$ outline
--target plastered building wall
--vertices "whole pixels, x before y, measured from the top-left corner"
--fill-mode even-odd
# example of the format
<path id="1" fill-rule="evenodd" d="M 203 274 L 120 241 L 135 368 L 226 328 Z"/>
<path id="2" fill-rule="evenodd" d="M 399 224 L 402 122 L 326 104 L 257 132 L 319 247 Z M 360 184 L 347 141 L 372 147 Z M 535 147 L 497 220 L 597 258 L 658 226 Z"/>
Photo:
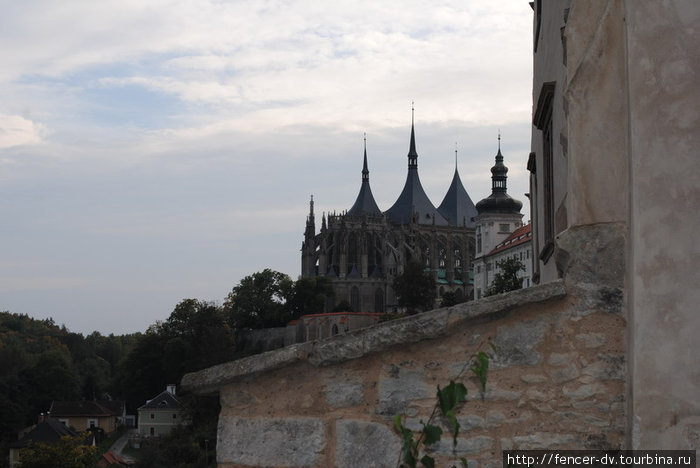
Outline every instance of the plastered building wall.
<path id="1" fill-rule="evenodd" d="M 568 211 L 571 226 L 607 222 L 622 222 L 627 227 L 625 289 L 629 325 L 627 338 L 628 374 L 628 448 L 667 448 L 692 449 L 700 446 L 700 363 L 695 342 L 700 330 L 698 313 L 700 249 L 697 245 L 700 160 L 697 155 L 700 142 L 700 3 L 690 0 L 663 2 L 651 0 L 585 1 L 572 1 L 564 33 L 567 50 L 567 79 L 564 100 L 568 131 Z"/>

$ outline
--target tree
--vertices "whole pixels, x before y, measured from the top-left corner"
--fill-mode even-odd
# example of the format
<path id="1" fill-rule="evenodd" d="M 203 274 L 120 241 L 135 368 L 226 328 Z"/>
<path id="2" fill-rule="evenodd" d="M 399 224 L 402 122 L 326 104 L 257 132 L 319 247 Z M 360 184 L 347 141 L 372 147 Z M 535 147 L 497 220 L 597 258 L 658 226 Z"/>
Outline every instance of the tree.
<path id="1" fill-rule="evenodd" d="M 86 436 L 73 437 L 65 436 L 55 443 L 50 444 L 40 443 L 34 443 L 20 450 L 21 468 L 93 468 L 99 457 L 97 447 L 86 444 Z"/>
<path id="2" fill-rule="evenodd" d="M 491 285 L 486 291 L 485 296 L 489 296 L 515 290 L 523 288 L 522 287 L 523 278 L 518 278 L 518 271 L 525 271 L 525 265 L 520 261 L 513 257 L 510 257 L 503 260 L 496 262 L 496 266 L 501 270 L 494 275 Z"/>
<path id="3" fill-rule="evenodd" d="M 244 277 L 230 292 L 224 302 L 224 310 L 230 325 L 237 330 L 249 328 L 254 329 L 283 326 L 290 320 L 291 315 L 285 304 L 291 293 L 293 286 L 292 280 L 285 274 L 269 269 Z"/>
<path id="4" fill-rule="evenodd" d="M 424 267 L 419 262 L 408 262 L 405 267 L 403 273 L 395 277 L 393 283 L 393 288 L 397 298 L 399 306 L 406 307 L 409 314 L 431 309 L 434 304 L 436 289 L 435 283 L 433 277 L 428 273 L 424 271 Z"/>
<path id="5" fill-rule="evenodd" d="M 446 291 L 442 296 L 440 307 L 448 307 L 453 306 L 464 301 L 460 300 L 457 295 L 454 291 Z"/>
<path id="6" fill-rule="evenodd" d="M 332 284 L 329 278 L 321 276 L 300 278 L 294 282 L 290 296 L 286 304 L 290 314 L 290 319 L 293 320 L 305 315 L 323 313 L 327 299 L 334 296 Z"/>
<path id="7" fill-rule="evenodd" d="M 136 407 L 162 391 L 168 383 L 178 382 L 185 373 L 197 370 L 231 360 L 235 357 L 234 333 L 226 322 L 223 309 L 210 302 L 193 299 L 185 299 L 176 305 L 169 318 L 150 327 L 145 334 L 140 336 L 135 346 L 120 366 L 121 393 L 126 397 L 130 407 Z"/>

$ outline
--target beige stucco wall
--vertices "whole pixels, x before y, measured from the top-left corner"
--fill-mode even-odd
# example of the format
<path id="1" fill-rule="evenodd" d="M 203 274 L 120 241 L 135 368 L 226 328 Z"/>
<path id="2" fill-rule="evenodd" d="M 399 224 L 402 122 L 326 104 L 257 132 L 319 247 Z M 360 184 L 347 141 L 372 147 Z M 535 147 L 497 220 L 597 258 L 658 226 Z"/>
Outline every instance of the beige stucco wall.
<path id="1" fill-rule="evenodd" d="M 693 342 L 700 333 L 700 322 L 698 318 L 700 249 L 697 244 L 700 160 L 697 153 L 700 146 L 700 3 L 692 0 L 667 1 L 647 0 L 573 1 L 565 31 L 568 49 L 568 82 L 565 96 L 568 122 L 569 182 L 569 213 L 571 224 L 623 221 L 628 227 L 626 289 L 629 313 L 628 355 L 630 368 L 628 385 L 629 397 L 628 446 L 632 448 L 696 448 L 700 442 L 700 361 Z"/>
<path id="2" fill-rule="evenodd" d="M 629 105 L 629 140 L 631 263 L 629 273 L 629 294 L 632 318 L 631 339 L 632 445 L 640 448 L 653 447 L 697 449 L 700 444 L 700 354 L 697 349 L 697 338 L 700 334 L 700 273 L 700 245 L 698 241 L 700 193 L 700 3 L 694 0 L 675 0 L 670 2 L 627 0 L 625 6 L 628 59 Z"/>
<path id="3" fill-rule="evenodd" d="M 569 165 L 568 172 L 568 213 L 569 225 L 627 221 L 628 215 L 629 172 L 627 155 L 628 133 L 624 27 L 624 2 L 616 0 L 589 0 L 583 1 L 572 1 L 565 33 L 567 48 L 567 79 L 564 95 L 568 129 L 567 133 Z"/>

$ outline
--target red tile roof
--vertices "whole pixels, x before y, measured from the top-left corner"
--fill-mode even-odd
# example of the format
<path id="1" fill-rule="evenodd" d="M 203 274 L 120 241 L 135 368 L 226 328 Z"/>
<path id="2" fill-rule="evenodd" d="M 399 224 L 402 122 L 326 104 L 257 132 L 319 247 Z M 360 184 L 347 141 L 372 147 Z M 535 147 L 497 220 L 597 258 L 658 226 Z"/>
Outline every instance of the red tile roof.
<path id="1" fill-rule="evenodd" d="M 509 236 L 502 242 L 500 243 L 490 252 L 486 255 L 489 256 L 504 251 L 527 242 L 531 240 L 532 233 L 531 230 L 531 223 L 523 226 L 517 229 Z"/>
<path id="2" fill-rule="evenodd" d="M 127 466 L 126 461 L 112 451 L 110 450 L 102 455 L 102 459 L 106 462 L 106 465 L 102 463 L 103 466 L 117 465 L 123 466 Z"/>

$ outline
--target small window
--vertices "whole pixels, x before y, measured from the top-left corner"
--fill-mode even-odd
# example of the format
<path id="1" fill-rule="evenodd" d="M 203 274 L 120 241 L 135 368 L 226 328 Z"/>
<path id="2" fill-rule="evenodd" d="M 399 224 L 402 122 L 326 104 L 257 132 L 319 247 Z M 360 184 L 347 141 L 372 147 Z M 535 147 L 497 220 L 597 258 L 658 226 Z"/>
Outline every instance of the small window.
<path id="1" fill-rule="evenodd" d="M 177 413 L 174 413 L 172 416 L 173 419 L 177 419 Z"/>
<path id="2" fill-rule="evenodd" d="M 510 232 L 510 225 L 508 224 L 500 224 L 500 232 Z"/>
<path id="3" fill-rule="evenodd" d="M 152 427 L 150 429 L 150 435 L 153 436 L 155 435 L 155 429 L 156 428 Z"/>
<path id="4" fill-rule="evenodd" d="M 150 419 L 154 419 L 155 417 L 155 416 L 152 412 L 150 415 Z"/>

